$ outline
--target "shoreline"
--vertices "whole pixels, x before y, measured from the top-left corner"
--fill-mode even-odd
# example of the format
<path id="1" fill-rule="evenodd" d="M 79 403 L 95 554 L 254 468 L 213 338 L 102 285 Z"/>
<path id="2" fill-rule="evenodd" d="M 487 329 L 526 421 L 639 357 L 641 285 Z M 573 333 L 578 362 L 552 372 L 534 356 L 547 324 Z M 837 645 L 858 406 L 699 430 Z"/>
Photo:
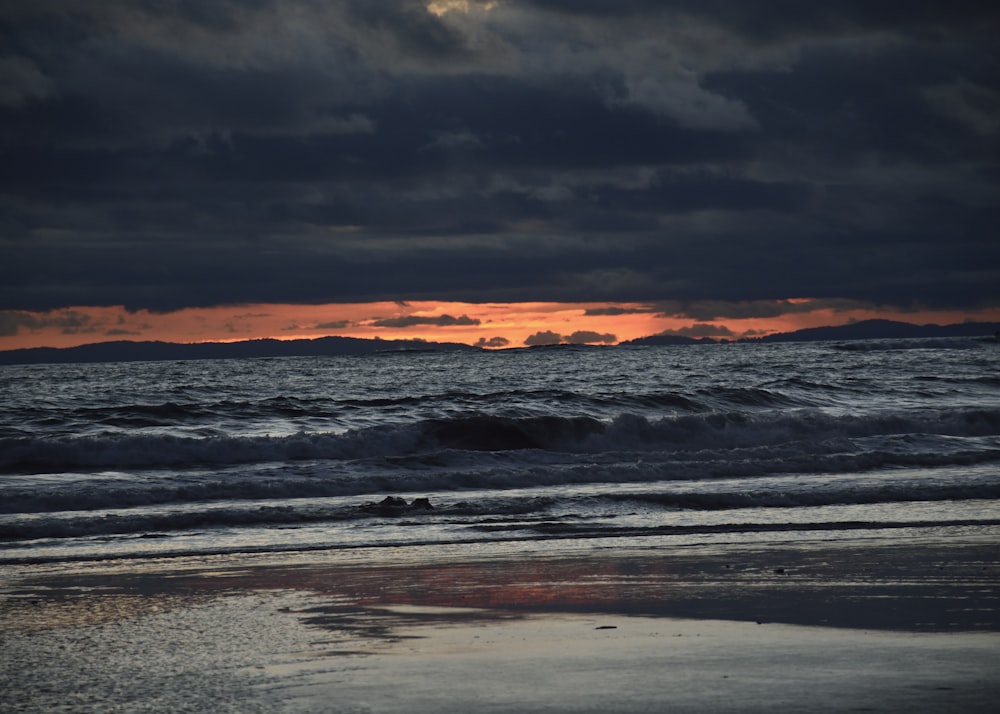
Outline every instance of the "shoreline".
<path id="1" fill-rule="evenodd" d="M 545 613 L 601 613 L 905 631 L 1000 631 L 1000 548 L 986 537 L 961 539 L 926 539 L 901 543 L 889 539 L 754 543 L 709 543 L 671 547 L 668 539 L 648 538 L 630 542 L 619 539 L 430 544 L 331 550 L 248 553 L 11 565 L 0 566 L 0 622 L 11 622 L 10 611 L 25 608 L 25 602 L 48 603 L 91 597 L 217 596 L 231 592 L 290 590 L 362 606 L 469 607 Z"/>
<path id="2" fill-rule="evenodd" d="M 71 700 L 75 711 L 147 711 L 209 708 L 219 711 L 537 711 L 770 711 L 781 707 L 833 711 L 870 706 L 917 711 L 991 711 L 1000 693 L 1000 564 L 996 546 L 983 543 L 843 544 L 715 546 L 676 549 L 626 544 L 547 551 L 457 547 L 374 549 L 369 552 L 212 557 L 0 568 L 0 635 L 5 643 L 2 690 L 13 693 L 14 711 L 41 712 Z"/>

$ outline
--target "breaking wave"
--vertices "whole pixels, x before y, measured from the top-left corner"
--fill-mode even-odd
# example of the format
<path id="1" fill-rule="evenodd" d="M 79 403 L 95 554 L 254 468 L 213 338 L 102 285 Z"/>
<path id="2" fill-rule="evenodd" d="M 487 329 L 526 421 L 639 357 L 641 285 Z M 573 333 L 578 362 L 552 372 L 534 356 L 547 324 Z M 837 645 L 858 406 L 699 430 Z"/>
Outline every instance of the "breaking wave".
<path id="1" fill-rule="evenodd" d="M 1000 410 L 964 409 L 907 412 L 891 411 L 860 416 L 828 414 L 816 409 L 777 412 L 718 412 L 653 419 L 625 413 L 608 422 L 592 418 L 551 416 L 518 418 L 476 414 L 398 424 L 386 424 L 343 432 L 303 432 L 282 436 L 216 436 L 204 437 L 149 433 L 117 433 L 97 436 L 0 439 L 0 470 L 7 472 L 50 472 L 78 469 L 145 468 L 177 468 L 235 464 L 315 460 L 348 460 L 378 457 L 401 457 L 453 450 L 472 452 L 539 451 L 593 454 L 624 451 L 681 453 L 707 449 L 768 447 L 807 442 L 818 455 L 828 452 L 839 440 L 886 436 L 933 435 L 958 438 L 991 436 L 1000 433 Z"/>

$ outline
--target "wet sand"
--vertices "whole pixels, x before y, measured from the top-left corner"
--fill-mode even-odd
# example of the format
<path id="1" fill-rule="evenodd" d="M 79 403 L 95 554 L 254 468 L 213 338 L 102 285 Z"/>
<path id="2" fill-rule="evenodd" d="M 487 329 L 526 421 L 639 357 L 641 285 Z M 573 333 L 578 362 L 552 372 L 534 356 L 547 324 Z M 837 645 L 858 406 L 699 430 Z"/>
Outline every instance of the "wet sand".
<path id="1" fill-rule="evenodd" d="M 4 711 L 464 712 L 659 711 L 994 711 L 1000 692 L 1000 561 L 993 543 L 879 544 L 665 548 L 622 548 L 620 543 L 565 544 L 564 548 L 434 547 L 257 556 L 244 555 L 51 566 L 5 566 L 0 572 L 0 687 Z"/>

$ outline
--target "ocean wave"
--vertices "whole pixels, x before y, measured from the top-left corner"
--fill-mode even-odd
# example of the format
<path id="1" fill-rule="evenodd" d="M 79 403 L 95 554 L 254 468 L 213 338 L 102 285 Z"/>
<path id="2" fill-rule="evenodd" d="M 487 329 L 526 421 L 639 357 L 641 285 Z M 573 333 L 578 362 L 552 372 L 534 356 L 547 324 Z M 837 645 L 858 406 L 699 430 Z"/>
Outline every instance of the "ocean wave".
<path id="1" fill-rule="evenodd" d="M 877 487 L 852 485 L 832 488 L 791 490 L 779 492 L 766 490 L 718 492 L 665 493 L 661 492 L 609 494 L 603 498 L 620 502 L 650 505 L 668 509 L 708 511 L 759 508 L 794 508 L 842 505 L 866 505 L 913 502 L 992 500 L 1000 498 L 1000 484 L 975 482 L 958 484 L 920 484 L 919 489 L 910 483 L 884 484 Z"/>
<path id="2" fill-rule="evenodd" d="M 479 501 L 456 499 L 442 505 L 433 505 L 427 498 L 425 506 L 392 496 L 376 500 L 355 501 L 347 504 L 311 501 L 278 501 L 267 503 L 197 506 L 182 508 L 119 510 L 94 514 L 83 511 L 49 513 L 41 517 L 0 520 L 0 542 L 121 535 L 140 535 L 144 537 L 161 537 L 173 532 L 230 527 L 259 526 L 293 527 L 319 523 L 389 519 L 400 524 L 426 522 L 431 519 L 463 522 L 485 518 L 511 518 L 544 511 L 558 500 L 552 497 L 535 496 L 516 498 L 495 496 Z"/>
<path id="3" fill-rule="evenodd" d="M 831 348 L 844 351 L 880 351 L 925 349 L 948 350 L 964 350 L 981 348 L 983 344 L 980 339 L 968 337 L 944 337 L 942 338 L 915 338 L 911 339 L 901 338 L 878 340 L 861 340 L 831 344 Z"/>
<path id="4" fill-rule="evenodd" d="M 418 502 L 395 497 L 363 499 L 294 499 L 227 503 L 197 503 L 182 507 L 145 508 L 86 511 L 49 512 L 36 517 L 21 515 L 0 519 L 0 541 L 10 544 L 41 539 L 96 538 L 104 536 L 167 537 L 172 533 L 247 527 L 295 528 L 325 523 L 332 524 L 389 519 L 401 528 L 437 523 L 459 528 L 469 527 L 488 530 L 523 529 L 533 523 L 586 522 L 594 518 L 613 521 L 620 515 L 633 515 L 636 508 L 648 518 L 652 512 L 663 512 L 655 520 L 670 519 L 670 514 L 685 511 L 745 511 L 749 509 L 789 509 L 888 504 L 950 502 L 993 502 L 1000 497 L 1000 485 L 985 479 L 972 479 L 956 484 L 901 483 L 872 485 L 862 479 L 819 488 L 807 486 L 782 490 L 731 490 L 724 487 L 703 489 L 671 488 L 670 483 L 652 484 L 647 492 L 606 484 L 601 493 L 563 497 L 550 493 L 520 492 L 514 495 L 479 490 L 471 498 L 455 492 L 418 508 Z"/>
<path id="5" fill-rule="evenodd" d="M 655 413 L 671 415 L 717 411 L 812 407 L 828 404 L 839 387 L 792 381 L 770 387 L 705 387 L 686 394 L 676 390 L 594 393 L 587 394 L 565 389 L 518 389 L 487 392 L 452 390 L 436 393 L 363 397 L 353 396 L 276 396 L 257 400 L 173 401 L 80 406 L 69 409 L 52 409 L 38 403 L 9 406 L 6 435 L 22 432 L 59 435 L 74 432 L 101 434 L 175 427 L 179 430 L 218 429 L 223 425 L 254 424 L 264 430 L 277 424 L 315 425 L 325 423 L 357 427 L 367 422 L 412 420 L 434 416 L 445 418 L 460 412 L 515 417 L 542 417 L 551 415 L 554 408 L 605 419 L 624 412 Z"/>
<path id="6" fill-rule="evenodd" d="M 867 415 L 840 415 L 812 409 L 753 412 L 739 411 L 687 414 L 654 419 L 627 413 L 608 421 L 585 416 L 510 417 L 474 414 L 381 425 L 344 432 L 303 432 L 281 436 L 187 436 L 130 431 L 100 436 L 16 437 L 0 439 L 0 472 L 43 473 L 80 469 L 181 468 L 236 464 L 403 457 L 447 451 L 476 452 L 542 451 L 597 455 L 624 451 L 682 453 L 708 449 L 771 448 L 794 443 L 817 456 L 844 447 L 833 442 L 882 436 L 931 435 L 962 437 L 1000 436 L 1000 409 L 954 409 L 875 412 Z"/>
<path id="7" fill-rule="evenodd" d="M 329 415 L 330 411 L 330 399 L 306 399 L 295 397 L 275 397 L 257 401 L 237 400 L 225 400 L 214 402 L 166 402 L 151 404 L 144 403 L 109 406 L 83 407 L 59 412 L 57 416 L 68 423 L 95 424 L 127 428 L 137 428 L 212 423 L 217 419 L 306 418 Z"/>
<path id="8" fill-rule="evenodd" d="M 882 438 L 859 448 L 849 443 L 825 443 L 822 452 L 792 443 L 778 448 L 757 447 L 727 450 L 703 450 L 687 453 L 633 452 L 577 458 L 550 454 L 551 462 L 533 462 L 490 454 L 488 459 L 474 459 L 458 451 L 440 455 L 432 463 L 401 464 L 398 459 L 365 461 L 333 468 L 324 462 L 266 467 L 230 467 L 195 473 L 163 471 L 142 473 L 130 478 L 98 474 L 68 482 L 64 477 L 26 477 L 22 486 L 5 488 L 0 514 L 38 514 L 75 511 L 105 512 L 117 509 L 156 507 L 172 504 L 215 504 L 259 501 L 274 502 L 308 499 L 353 499 L 403 493 L 464 493 L 489 492 L 492 497 L 520 490 L 546 488 L 591 490 L 596 484 L 614 494 L 617 488 L 658 483 L 701 484 L 738 478 L 745 485 L 738 498 L 761 506 L 765 499 L 783 499 L 785 491 L 774 491 L 766 481 L 778 475 L 799 475 L 810 491 L 818 493 L 817 485 L 845 474 L 884 474 L 873 480 L 896 479 L 895 470 L 915 469 L 923 472 L 946 468 L 965 474 L 987 472 L 987 476 L 963 477 L 962 484 L 931 484 L 929 491 L 943 498 L 971 498 L 974 490 L 995 484 L 991 466 L 1000 462 L 1000 444 L 994 438 L 946 452 L 935 448 L 933 439 L 914 448 L 911 440 Z M 893 483 L 884 491 L 902 499 L 926 498 L 925 491 Z M 797 505 L 815 505 L 807 498 Z"/>

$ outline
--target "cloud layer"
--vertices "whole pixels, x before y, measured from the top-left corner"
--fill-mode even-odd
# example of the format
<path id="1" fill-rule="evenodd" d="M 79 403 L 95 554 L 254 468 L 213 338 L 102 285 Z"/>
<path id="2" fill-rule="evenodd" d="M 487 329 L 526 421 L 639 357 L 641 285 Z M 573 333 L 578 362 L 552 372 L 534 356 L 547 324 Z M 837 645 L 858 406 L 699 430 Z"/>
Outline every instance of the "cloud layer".
<path id="1" fill-rule="evenodd" d="M 1000 301 L 1000 201 L 1000 52 L 995 41 L 1000 12 L 980 2 L 920 3 L 844 0 L 821 4 L 724 0 L 467 0 L 274 0 L 149 3 L 39 0 L 0 8 L 0 309 L 44 310 L 73 305 L 117 305 L 157 311 L 225 303 L 312 302 L 410 299 L 717 302 L 732 306 L 800 296 L 901 305 L 971 308 Z"/>

